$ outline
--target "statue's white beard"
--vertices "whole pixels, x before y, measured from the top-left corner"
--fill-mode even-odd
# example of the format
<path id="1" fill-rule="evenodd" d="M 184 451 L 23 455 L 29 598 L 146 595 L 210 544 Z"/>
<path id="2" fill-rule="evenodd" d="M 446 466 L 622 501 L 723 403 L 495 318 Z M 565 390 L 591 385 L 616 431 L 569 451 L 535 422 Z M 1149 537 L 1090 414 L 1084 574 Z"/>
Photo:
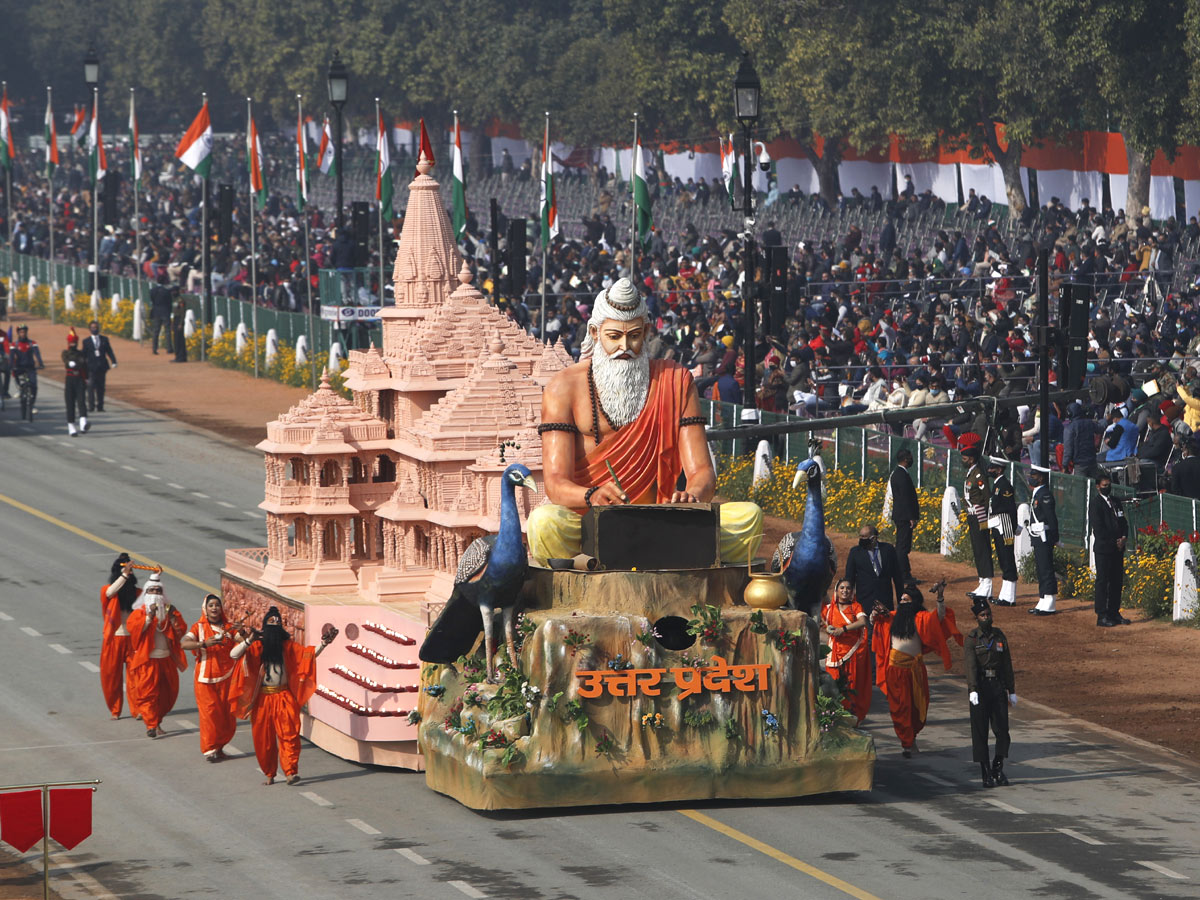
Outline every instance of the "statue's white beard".
<path id="1" fill-rule="evenodd" d="M 650 360 L 644 349 L 642 353 L 627 359 L 615 358 L 625 351 L 618 350 L 611 354 L 606 354 L 597 340 L 591 363 L 599 402 L 614 428 L 620 429 L 636 420 L 644 408 L 648 396 L 650 377 Z"/>

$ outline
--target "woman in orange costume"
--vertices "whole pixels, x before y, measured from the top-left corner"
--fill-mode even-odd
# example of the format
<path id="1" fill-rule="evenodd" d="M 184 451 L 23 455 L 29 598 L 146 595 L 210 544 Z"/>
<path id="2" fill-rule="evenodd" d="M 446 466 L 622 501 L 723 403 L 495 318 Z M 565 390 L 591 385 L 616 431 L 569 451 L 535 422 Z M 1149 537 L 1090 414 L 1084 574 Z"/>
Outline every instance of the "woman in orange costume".
<path id="1" fill-rule="evenodd" d="M 114 720 L 120 719 L 124 697 L 125 671 L 130 656 L 131 646 L 127 620 L 140 593 L 136 578 L 131 571 L 131 557 L 126 553 L 121 553 L 111 566 L 110 583 L 102 587 L 101 598 L 103 623 L 100 665 L 100 680 L 105 702 Z M 140 706 L 135 698 L 134 686 L 131 682 L 128 687 L 130 711 L 136 715 L 140 713 Z"/>
<path id="2" fill-rule="evenodd" d="M 853 595 L 853 588 L 846 579 L 840 579 L 835 587 L 834 594 L 835 601 L 822 608 L 821 617 L 825 632 L 829 637 L 830 653 L 825 660 L 826 670 L 835 680 L 844 674 L 844 693 L 842 701 L 844 708 L 853 714 L 859 723 L 865 719 L 870 708 L 872 688 L 870 673 L 868 647 L 867 616 Z"/>
<path id="3" fill-rule="evenodd" d="M 209 593 L 205 597 L 202 609 L 203 615 L 181 640 L 181 647 L 186 651 L 193 651 L 196 658 L 194 690 L 197 704 L 202 755 L 211 763 L 226 759 L 223 747 L 232 740 L 236 731 L 236 721 L 233 708 L 234 698 L 230 692 L 234 663 L 230 656 L 235 638 L 235 629 L 227 622 L 220 596 Z"/>
<path id="4" fill-rule="evenodd" d="M 283 628 L 279 608 L 271 606 L 264 617 L 261 631 L 247 633 L 232 649 L 230 658 L 243 661 L 235 670 L 231 695 L 237 698 L 236 712 L 239 718 L 250 718 L 255 754 L 268 785 L 273 784 L 280 763 L 289 786 L 299 782 L 298 765 L 300 752 L 299 721 L 300 709 L 312 695 L 316 686 L 315 659 L 338 633 L 334 628 L 324 635 L 320 647 L 296 645 Z"/>

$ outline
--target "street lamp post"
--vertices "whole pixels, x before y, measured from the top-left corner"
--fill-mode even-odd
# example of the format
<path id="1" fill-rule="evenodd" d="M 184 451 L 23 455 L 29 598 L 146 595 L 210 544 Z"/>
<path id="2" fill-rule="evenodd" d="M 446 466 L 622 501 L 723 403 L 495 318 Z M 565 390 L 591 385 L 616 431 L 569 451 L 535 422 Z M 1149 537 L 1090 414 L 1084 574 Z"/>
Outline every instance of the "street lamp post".
<path id="1" fill-rule="evenodd" d="M 743 325 L 745 362 L 744 369 L 745 390 L 743 420 L 757 422 L 756 395 L 756 300 L 754 287 L 756 254 L 754 235 L 754 210 L 752 144 L 752 129 L 760 114 L 759 107 L 761 84 L 747 53 L 743 57 L 734 84 L 735 116 L 743 128 L 744 226 L 744 238 L 745 256 L 743 286 L 744 320 Z"/>
<path id="2" fill-rule="evenodd" d="M 98 254 L 99 236 L 98 238 L 99 223 L 98 204 L 100 188 L 99 181 L 93 173 L 93 194 L 92 199 L 93 223 L 93 253 L 92 257 L 93 277 L 93 297 L 99 297 L 100 263 Z M 84 60 L 84 76 L 93 104 L 92 112 L 93 120 L 98 114 L 98 88 L 100 63 L 94 45 L 90 45 Z M 99 137 L 98 123 L 93 121 L 92 128 L 95 134 Z M 92 152 L 97 152 L 93 147 Z"/>
<path id="3" fill-rule="evenodd" d="M 327 75 L 327 82 L 329 101 L 335 110 L 336 130 L 335 141 L 336 193 L 336 204 L 337 208 L 336 225 L 340 237 L 343 221 L 343 107 L 347 99 L 348 83 L 348 75 L 346 67 L 340 57 L 340 51 L 335 50 Z"/>

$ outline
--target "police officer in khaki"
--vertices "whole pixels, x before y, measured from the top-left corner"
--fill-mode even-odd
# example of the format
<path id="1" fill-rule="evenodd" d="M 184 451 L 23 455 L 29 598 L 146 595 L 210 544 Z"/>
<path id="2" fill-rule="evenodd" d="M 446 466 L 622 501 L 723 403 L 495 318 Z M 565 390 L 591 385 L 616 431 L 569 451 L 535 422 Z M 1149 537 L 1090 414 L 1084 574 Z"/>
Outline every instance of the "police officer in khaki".
<path id="1" fill-rule="evenodd" d="M 1010 647 L 1005 634 L 993 625 L 991 605 L 983 598 L 977 596 L 971 607 L 979 625 L 967 635 L 964 648 L 964 659 L 969 695 L 973 759 L 981 765 L 983 787 L 987 788 L 1010 784 L 1003 770 L 1003 764 L 1008 755 L 1010 744 L 1008 721 L 1008 707 L 1017 704 Z M 995 736 L 995 754 L 989 765 L 989 729 Z"/>
<path id="2" fill-rule="evenodd" d="M 965 476 L 965 497 L 968 507 L 967 521 L 970 543 L 979 580 L 977 587 L 966 595 L 972 599 L 979 597 L 989 601 L 992 595 L 992 582 L 994 573 L 990 535 L 987 524 L 991 485 L 986 473 L 980 462 L 981 449 L 978 443 L 960 447 L 960 453 L 969 466 Z"/>

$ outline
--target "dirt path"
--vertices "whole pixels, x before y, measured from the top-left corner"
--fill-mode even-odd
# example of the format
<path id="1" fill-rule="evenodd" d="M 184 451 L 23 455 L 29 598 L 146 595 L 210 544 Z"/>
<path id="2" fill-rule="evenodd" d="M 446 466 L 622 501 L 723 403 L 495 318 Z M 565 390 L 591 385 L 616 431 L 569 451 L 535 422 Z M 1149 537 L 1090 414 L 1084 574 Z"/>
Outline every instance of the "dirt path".
<path id="1" fill-rule="evenodd" d="M 1135 613 L 1133 626 L 1110 629 L 1096 629 L 1090 603 L 1060 600 L 1058 616 L 1032 617 L 1026 612 L 1036 601 L 1035 588 L 1021 584 L 1016 608 L 996 608 L 996 622 L 1010 638 L 1014 653 L 1018 694 L 1081 718 L 1150 741 L 1200 761 L 1200 631 L 1160 621 L 1146 621 Z M 171 416 L 251 446 L 265 437 L 265 424 L 302 399 L 309 392 L 196 362 L 172 364 L 163 350 L 155 357 L 148 346 L 114 337 L 113 345 L 120 364 L 108 377 L 108 392 L 111 397 Z M 947 603 L 954 609 L 964 633 L 975 624 L 964 593 L 976 583 L 971 566 L 948 562 L 939 555 L 916 553 L 912 558 L 914 573 L 927 587 L 944 577 L 948 580 Z M 66 328 L 16 313 L 13 319 L 29 321 L 32 337 L 41 343 L 49 377 L 59 378 L 59 353 L 65 342 Z M 798 529 L 798 524 L 768 517 L 764 547 L 772 551 L 782 533 Z M 834 539 L 841 561 L 856 538 L 835 534 Z M 954 648 L 955 672 L 962 673 L 961 650 Z"/>

